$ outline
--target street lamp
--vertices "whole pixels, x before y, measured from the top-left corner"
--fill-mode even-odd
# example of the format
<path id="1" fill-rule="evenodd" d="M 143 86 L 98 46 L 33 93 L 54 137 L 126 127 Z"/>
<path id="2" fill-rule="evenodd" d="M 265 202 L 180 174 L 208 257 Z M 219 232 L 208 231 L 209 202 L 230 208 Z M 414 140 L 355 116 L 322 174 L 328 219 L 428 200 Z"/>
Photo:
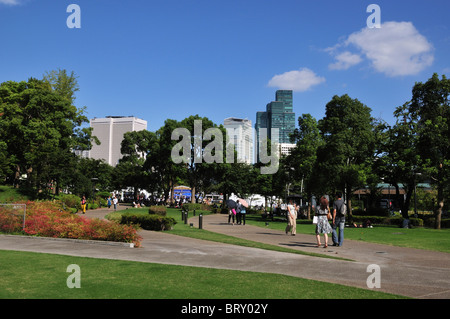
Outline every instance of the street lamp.
<path id="1" fill-rule="evenodd" d="M 95 193 L 96 183 L 98 180 L 98 178 L 97 178 L 93 177 L 95 178 L 91 178 L 92 184 L 93 190 L 92 188 L 93 200 L 93 205 L 94 203 L 95 197 Z"/>

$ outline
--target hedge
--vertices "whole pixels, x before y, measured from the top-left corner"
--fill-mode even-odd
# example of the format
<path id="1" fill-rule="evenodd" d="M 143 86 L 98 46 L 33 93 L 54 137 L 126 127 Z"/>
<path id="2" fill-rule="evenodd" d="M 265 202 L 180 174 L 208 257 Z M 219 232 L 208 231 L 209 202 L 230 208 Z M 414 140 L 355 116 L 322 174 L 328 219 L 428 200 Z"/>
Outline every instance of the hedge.
<path id="1" fill-rule="evenodd" d="M 186 203 L 182 205 L 183 208 L 189 211 L 198 210 L 210 211 L 213 209 L 211 205 L 196 203 Z"/>
<path id="2" fill-rule="evenodd" d="M 401 227 L 403 224 L 403 217 L 394 217 L 372 216 L 357 216 L 353 215 L 352 218 L 354 223 L 361 223 L 361 224 L 367 220 L 370 220 L 372 224 L 385 225 L 395 225 Z M 422 219 L 418 218 L 409 218 L 409 223 L 413 226 L 420 227 L 424 226 L 424 223 Z"/>
<path id="3" fill-rule="evenodd" d="M 166 216 L 167 212 L 166 207 L 164 206 L 150 206 L 148 210 L 148 213 L 152 215 Z"/>
<path id="4" fill-rule="evenodd" d="M 120 223 L 123 224 L 133 224 L 138 225 L 142 228 L 146 230 L 162 231 L 167 230 L 171 230 L 176 223 L 175 219 L 171 217 L 162 216 L 154 214 L 144 215 L 138 215 L 131 213 L 126 213 L 122 215 Z"/>

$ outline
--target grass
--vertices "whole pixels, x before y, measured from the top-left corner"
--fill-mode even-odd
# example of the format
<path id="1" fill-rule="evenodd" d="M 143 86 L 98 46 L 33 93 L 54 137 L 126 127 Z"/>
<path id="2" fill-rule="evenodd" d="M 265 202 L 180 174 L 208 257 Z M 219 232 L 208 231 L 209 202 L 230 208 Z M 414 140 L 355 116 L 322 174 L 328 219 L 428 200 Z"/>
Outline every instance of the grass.
<path id="1" fill-rule="evenodd" d="M 28 200 L 29 198 L 24 192 L 19 189 L 13 188 L 14 187 L 0 185 L 0 203 L 9 203 Z"/>
<path id="2" fill-rule="evenodd" d="M 181 266 L 125 261 L 66 256 L 37 253 L 0 250 L 0 299 L 137 299 L 299 299 L 323 299 L 328 298 L 359 299 L 394 299 L 405 297 L 370 290 L 304 279 L 285 275 Z M 81 288 L 67 288 L 67 278 L 73 274 L 67 271 L 67 267 L 73 263 L 80 267 L 80 278 Z"/>

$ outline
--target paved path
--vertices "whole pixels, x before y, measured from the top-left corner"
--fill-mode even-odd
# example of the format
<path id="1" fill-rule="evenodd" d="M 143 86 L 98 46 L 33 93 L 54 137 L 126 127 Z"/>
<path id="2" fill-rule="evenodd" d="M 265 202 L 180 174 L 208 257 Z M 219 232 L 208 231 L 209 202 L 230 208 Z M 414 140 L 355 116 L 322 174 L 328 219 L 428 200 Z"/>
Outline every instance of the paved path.
<path id="1" fill-rule="evenodd" d="M 256 241 L 312 252 L 352 259 L 353 261 L 345 261 L 243 247 L 182 237 L 161 232 L 139 231 L 143 239 L 141 248 L 129 248 L 122 244 L 84 242 L 75 240 L 63 240 L 10 236 L 0 236 L 0 249 L 38 252 L 109 259 L 114 259 L 239 270 L 276 273 L 354 286 L 367 289 L 367 278 L 371 275 L 366 268 L 373 263 L 381 268 L 381 288 L 373 288 L 381 291 L 418 298 L 450 299 L 450 254 L 345 240 L 345 246 L 337 248 L 330 246 L 326 249 L 315 247 L 315 236 L 306 235 L 288 236 L 282 232 L 248 225 L 227 225 L 227 215 L 216 215 L 203 216 L 203 228 L 207 230 Z M 104 209 L 88 212 L 86 216 L 102 218 L 108 211 Z M 197 228 L 198 216 L 189 220 Z"/>

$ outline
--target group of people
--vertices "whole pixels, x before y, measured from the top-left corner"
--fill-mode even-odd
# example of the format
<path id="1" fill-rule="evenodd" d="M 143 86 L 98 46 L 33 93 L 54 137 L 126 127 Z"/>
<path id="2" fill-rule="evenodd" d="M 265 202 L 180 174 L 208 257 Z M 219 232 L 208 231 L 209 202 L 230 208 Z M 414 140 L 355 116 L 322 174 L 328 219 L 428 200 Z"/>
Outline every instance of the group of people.
<path id="1" fill-rule="evenodd" d="M 333 246 L 342 246 L 344 238 L 345 216 L 346 212 L 346 208 L 341 193 L 337 193 L 336 198 L 333 204 L 333 210 L 331 211 L 329 207 L 329 201 L 327 196 L 322 196 L 319 201 L 319 203 L 316 208 L 316 212 L 315 216 L 317 216 L 316 227 L 315 234 L 316 232 L 317 247 L 321 247 L 320 236 L 323 233 L 325 243 L 324 248 L 328 247 L 328 234 L 332 233 Z M 339 234 L 337 233 L 337 229 L 339 229 Z"/>
<path id="2" fill-rule="evenodd" d="M 114 197 L 109 196 L 107 199 L 107 206 L 109 210 L 111 207 L 111 205 L 114 205 L 114 210 L 118 209 L 117 208 L 118 203 L 118 199 L 117 196 L 112 196 Z"/>
<path id="3" fill-rule="evenodd" d="M 241 203 L 239 199 L 238 199 L 236 203 L 237 203 L 236 207 L 230 208 L 229 207 L 228 223 L 229 225 L 232 220 L 232 225 L 234 225 L 236 218 L 236 223 L 239 225 L 243 224 L 244 226 L 246 222 L 246 213 L 245 206 Z"/>
<path id="4" fill-rule="evenodd" d="M 322 247 L 320 235 L 324 234 L 324 248 L 328 247 L 328 234 L 332 233 L 333 246 L 342 246 L 344 237 L 345 215 L 345 204 L 342 198 L 342 193 L 336 193 L 336 199 L 333 204 L 333 211 L 330 210 L 328 196 L 322 196 L 320 199 L 315 211 L 316 221 L 315 219 L 316 227 L 315 231 L 317 243 L 317 247 Z M 287 235 L 290 232 L 293 237 L 296 233 L 296 226 L 297 214 L 300 207 L 291 200 L 287 206 L 287 217 L 288 223 L 285 231 Z M 339 234 L 337 231 L 339 228 Z"/>
<path id="5" fill-rule="evenodd" d="M 117 210 L 118 200 L 116 196 L 111 197 L 110 195 L 107 199 L 107 204 L 108 210 L 113 204 L 114 206 L 114 210 Z M 87 205 L 87 201 L 85 196 L 82 196 L 81 202 L 80 202 L 82 214 L 84 214 L 86 213 Z"/>

